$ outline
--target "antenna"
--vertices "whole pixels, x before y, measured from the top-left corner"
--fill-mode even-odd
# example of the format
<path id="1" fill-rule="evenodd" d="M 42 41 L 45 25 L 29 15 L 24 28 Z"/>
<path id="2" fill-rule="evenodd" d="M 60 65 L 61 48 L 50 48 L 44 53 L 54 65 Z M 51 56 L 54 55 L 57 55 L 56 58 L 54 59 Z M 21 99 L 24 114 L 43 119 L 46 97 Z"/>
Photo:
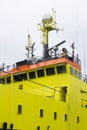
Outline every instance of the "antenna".
<path id="1" fill-rule="evenodd" d="M 31 56 L 33 59 L 34 55 L 34 47 L 35 43 L 33 43 L 30 48 L 31 48 Z"/>
<path id="2" fill-rule="evenodd" d="M 0 67 L 0 71 L 4 71 L 5 67 L 5 63 L 3 63 Z"/>
<path id="3" fill-rule="evenodd" d="M 74 61 L 74 52 L 75 48 L 74 44 L 76 43 L 73 42 L 71 46 L 72 50 L 72 57 Z"/>
<path id="4" fill-rule="evenodd" d="M 32 44 L 32 40 L 29 34 L 28 36 L 28 44 L 29 45 L 25 46 L 27 52 L 26 54 L 28 61 L 30 57 L 30 54 L 31 48 L 30 48 Z"/>

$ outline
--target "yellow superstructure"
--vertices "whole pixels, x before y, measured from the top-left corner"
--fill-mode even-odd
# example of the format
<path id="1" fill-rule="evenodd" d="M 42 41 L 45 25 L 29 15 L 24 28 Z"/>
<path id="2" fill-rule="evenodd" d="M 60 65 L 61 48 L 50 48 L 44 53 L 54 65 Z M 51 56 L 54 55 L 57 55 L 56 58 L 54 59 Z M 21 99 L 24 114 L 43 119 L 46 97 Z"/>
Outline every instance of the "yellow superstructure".
<path id="1" fill-rule="evenodd" d="M 75 57 L 71 56 L 73 57 L 68 56 L 62 52 L 60 57 L 60 55 L 59 54 L 54 57 L 34 63 L 29 61 L 26 63 L 25 61 L 17 63 L 17 65 L 12 69 L 8 71 L 0 72 L 0 129 L 3 130 L 11 130 L 9 129 L 18 130 L 87 130 L 86 122 L 87 118 L 87 83 L 82 80 L 81 77 L 81 71 L 80 60 L 77 58 L 75 61 Z"/>

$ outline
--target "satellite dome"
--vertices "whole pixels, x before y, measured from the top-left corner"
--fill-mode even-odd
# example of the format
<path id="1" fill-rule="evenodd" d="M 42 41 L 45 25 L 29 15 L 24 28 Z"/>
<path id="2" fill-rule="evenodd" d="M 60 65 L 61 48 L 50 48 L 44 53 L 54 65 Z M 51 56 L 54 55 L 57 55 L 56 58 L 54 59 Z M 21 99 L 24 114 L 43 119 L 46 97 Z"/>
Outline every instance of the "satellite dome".
<path id="1" fill-rule="evenodd" d="M 48 14 L 47 14 L 43 16 L 42 21 L 44 24 L 47 23 L 51 23 L 52 21 L 52 16 Z"/>

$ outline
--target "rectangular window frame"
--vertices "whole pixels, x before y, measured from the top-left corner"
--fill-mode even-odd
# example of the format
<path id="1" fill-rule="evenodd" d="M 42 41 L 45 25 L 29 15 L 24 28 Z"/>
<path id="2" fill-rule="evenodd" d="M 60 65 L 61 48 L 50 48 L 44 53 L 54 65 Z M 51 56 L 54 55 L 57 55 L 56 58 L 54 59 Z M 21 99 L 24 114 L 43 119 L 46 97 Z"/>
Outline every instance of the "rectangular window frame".
<path id="1" fill-rule="evenodd" d="M 80 121 L 80 117 L 78 115 L 77 117 L 77 123 L 81 122 Z"/>
<path id="2" fill-rule="evenodd" d="M 6 77 L 6 83 L 9 84 L 11 83 L 11 76 L 7 76 L 9 77 Z"/>
<path id="3" fill-rule="evenodd" d="M 22 114 L 22 105 L 20 104 L 18 104 L 18 112 L 16 113 L 21 114 Z"/>
<path id="4" fill-rule="evenodd" d="M 33 71 L 28 72 L 29 78 L 30 79 L 35 79 L 36 77 L 36 71 L 33 70 Z"/>
<path id="5" fill-rule="evenodd" d="M 3 77 L 4 78 L 0 78 L 0 84 L 5 84 L 5 78 Z"/>
<path id="6" fill-rule="evenodd" d="M 54 120 L 58 119 L 57 118 L 57 112 L 54 112 Z"/>
<path id="7" fill-rule="evenodd" d="M 46 76 L 48 76 L 55 75 L 56 71 L 55 73 L 55 66 L 50 66 L 52 67 L 47 67 L 46 70 Z"/>
<path id="8" fill-rule="evenodd" d="M 44 115 L 44 110 L 42 109 L 40 109 L 40 117 L 42 118 Z"/>
<path id="9" fill-rule="evenodd" d="M 67 114 L 64 114 L 64 121 L 67 121 Z"/>
<path id="10" fill-rule="evenodd" d="M 37 76 L 38 78 L 46 76 L 45 75 L 45 73 L 43 67 L 42 69 L 38 69 L 37 72 Z M 40 73 L 40 71 L 41 71 L 41 72 Z"/>
<path id="11" fill-rule="evenodd" d="M 27 80 L 27 73 L 25 72 L 23 73 L 18 73 L 13 75 L 14 81 L 15 82 L 26 80 Z"/>
<path id="12" fill-rule="evenodd" d="M 67 72 L 66 65 L 67 64 L 60 64 L 56 66 L 56 68 L 57 74 L 63 74 Z M 61 69 L 61 70 L 60 71 L 60 69 Z"/>

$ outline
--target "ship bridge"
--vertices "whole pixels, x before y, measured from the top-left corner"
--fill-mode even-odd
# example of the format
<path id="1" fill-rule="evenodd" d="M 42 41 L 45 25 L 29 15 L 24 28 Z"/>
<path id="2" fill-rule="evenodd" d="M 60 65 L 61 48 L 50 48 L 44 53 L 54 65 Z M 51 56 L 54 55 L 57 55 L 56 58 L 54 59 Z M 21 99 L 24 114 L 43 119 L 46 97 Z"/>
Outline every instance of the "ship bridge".
<path id="1" fill-rule="evenodd" d="M 80 60 L 78 58 L 74 57 L 74 60 L 72 56 L 71 58 L 68 53 L 66 55 L 63 51 L 62 53 L 58 53 L 60 54 L 54 56 L 54 55 L 45 60 L 39 61 L 38 59 L 38 62 L 34 63 L 31 61 L 31 62 L 26 60 L 22 61 L 16 63 L 16 67 L 15 67 L 12 69 L 8 71 L 0 72 L 0 83 L 5 84 L 10 84 L 12 82 L 17 82 L 25 80 L 35 79 L 40 78 L 38 79 L 43 78 L 54 75 L 58 75 L 62 74 L 67 73 L 76 77 L 80 79 L 81 79 L 81 69 Z"/>
<path id="2" fill-rule="evenodd" d="M 52 12 L 52 16 L 48 15 L 45 15 L 42 20 L 40 24 L 38 24 L 39 26 L 39 30 L 43 31 L 42 32 L 42 38 L 43 50 L 43 54 L 42 58 L 39 59 L 34 56 L 33 52 L 35 43 L 32 44 L 30 35 L 28 35 L 28 45 L 26 46 L 27 54 L 26 52 L 27 59 L 16 63 L 16 65 L 13 65 L 13 68 L 9 70 L 7 69 L 4 70 L 4 66 L 1 70 L 2 70 L 0 73 L 0 83 L 4 85 L 8 86 L 13 84 L 13 86 L 18 88 L 18 89 L 22 88 L 25 90 L 30 92 L 31 91 L 37 94 L 38 93 L 40 94 L 38 95 L 43 95 L 43 92 L 45 96 L 49 97 L 51 96 L 56 98 L 55 89 L 60 92 L 62 87 L 62 90 L 66 91 L 68 85 L 70 80 L 70 76 L 77 78 L 80 80 L 81 80 L 81 68 L 80 61 L 77 54 L 76 58 L 74 55 L 74 42 L 72 45 L 72 54 L 68 52 L 69 51 L 65 48 L 62 48 L 62 50 L 59 50 L 59 46 L 65 43 L 66 42 L 65 40 L 57 44 L 50 48 L 48 46 L 48 34 L 49 32 L 54 30 L 58 31 L 62 30 L 57 27 L 56 18 L 56 13 L 53 9 Z M 30 55 L 31 53 L 31 57 L 30 59 Z M 46 90 L 43 89 L 46 88 Z"/>

